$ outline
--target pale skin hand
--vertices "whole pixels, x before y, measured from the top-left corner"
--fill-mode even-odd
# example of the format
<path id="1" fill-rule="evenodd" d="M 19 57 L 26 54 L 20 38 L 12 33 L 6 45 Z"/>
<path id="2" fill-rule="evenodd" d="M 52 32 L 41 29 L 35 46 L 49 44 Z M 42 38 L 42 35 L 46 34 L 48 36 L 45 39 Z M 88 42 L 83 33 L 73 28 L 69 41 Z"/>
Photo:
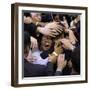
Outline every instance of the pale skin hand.
<path id="1" fill-rule="evenodd" d="M 37 48 L 38 46 L 37 38 L 36 40 L 35 38 L 31 36 L 30 38 L 31 42 L 31 48 Z"/>
<path id="2" fill-rule="evenodd" d="M 73 32 L 74 31 L 69 30 L 69 39 L 72 44 L 76 44 L 77 39 L 76 38 Z"/>
<path id="3" fill-rule="evenodd" d="M 44 35 L 47 36 L 55 37 L 57 35 L 59 35 L 57 34 L 59 33 L 54 30 L 52 30 L 48 28 L 43 27 L 39 27 L 37 28 L 38 32 L 39 32 Z"/>
<path id="4" fill-rule="evenodd" d="M 63 45 L 62 44 L 63 48 L 67 49 L 72 50 L 73 46 L 74 47 L 71 43 L 69 39 L 68 39 L 62 38 L 64 39 L 60 39 L 60 40 Z"/>
<path id="5" fill-rule="evenodd" d="M 77 39 L 76 38 L 72 30 L 68 29 L 65 29 L 65 31 L 69 33 L 69 39 L 72 44 L 76 44 Z"/>
<path id="6" fill-rule="evenodd" d="M 58 22 L 52 22 L 47 24 L 46 23 L 45 28 L 48 28 L 54 30 L 53 32 L 58 31 L 58 32 L 62 32 L 63 31 L 61 26 L 60 26 Z"/>
<path id="7" fill-rule="evenodd" d="M 29 51 L 28 56 L 24 58 L 30 63 L 31 63 L 35 61 L 36 59 L 36 57 L 34 55 L 33 57 L 31 51 Z"/>
<path id="8" fill-rule="evenodd" d="M 67 63 L 67 60 L 65 60 L 65 55 L 64 54 L 60 54 L 58 57 L 57 62 L 57 69 L 60 69 L 62 71 L 65 67 Z"/>
<path id="9" fill-rule="evenodd" d="M 62 33 L 60 32 L 62 32 L 62 28 L 59 24 L 58 26 L 58 22 L 53 22 L 46 24 L 45 27 L 38 27 L 37 30 L 44 35 L 54 37 L 59 34 L 58 32 Z"/>
<path id="10" fill-rule="evenodd" d="M 48 61 L 52 63 L 55 63 L 57 58 L 54 54 L 50 54 L 48 58 Z"/>
<path id="11" fill-rule="evenodd" d="M 80 16 L 79 15 L 72 21 L 71 21 L 70 25 L 70 29 L 74 29 L 72 30 L 76 29 L 76 25 L 80 20 Z"/>
<path id="12" fill-rule="evenodd" d="M 65 16 L 63 16 L 63 21 L 60 22 L 65 26 L 65 29 L 68 29 L 69 27 L 68 23 Z"/>
<path id="13" fill-rule="evenodd" d="M 58 32 L 62 33 L 60 32 L 62 32 L 62 27 L 60 25 L 59 26 L 57 22 L 52 22 L 47 24 L 46 23 L 45 27 L 38 27 L 37 30 L 42 34 L 48 36 L 54 37 L 59 34 Z"/>

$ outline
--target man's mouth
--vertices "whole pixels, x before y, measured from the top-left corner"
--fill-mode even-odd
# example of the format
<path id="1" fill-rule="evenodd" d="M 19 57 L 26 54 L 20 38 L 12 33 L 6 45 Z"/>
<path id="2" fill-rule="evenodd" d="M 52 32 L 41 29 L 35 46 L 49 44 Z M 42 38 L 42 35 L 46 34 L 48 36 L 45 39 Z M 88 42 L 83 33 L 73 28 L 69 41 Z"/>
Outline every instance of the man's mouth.
<path id="1" fill-rule="evenodd" d="M 46 42 L 45 47 L 50 47 L 50 45 L 51 44 L 47 43 Z"/>

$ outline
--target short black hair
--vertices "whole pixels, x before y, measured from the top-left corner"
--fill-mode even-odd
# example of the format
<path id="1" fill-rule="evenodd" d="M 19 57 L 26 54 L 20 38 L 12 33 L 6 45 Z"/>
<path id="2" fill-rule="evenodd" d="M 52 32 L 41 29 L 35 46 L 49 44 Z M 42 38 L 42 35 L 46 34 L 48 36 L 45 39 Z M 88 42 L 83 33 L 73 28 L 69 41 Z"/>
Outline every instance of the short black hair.
<path id="1" fill-rule="evenodd" d="M 24 32 L 24 49 L 29 45 L 31 44 L 30 37 L 29 33 L 25 31 Z"/>
<path id="2" fill-rule="evenodd" d="M 24 16 L 29 17 L 31 16 L 30 13 L 26 12 L 24 12 Z"/>

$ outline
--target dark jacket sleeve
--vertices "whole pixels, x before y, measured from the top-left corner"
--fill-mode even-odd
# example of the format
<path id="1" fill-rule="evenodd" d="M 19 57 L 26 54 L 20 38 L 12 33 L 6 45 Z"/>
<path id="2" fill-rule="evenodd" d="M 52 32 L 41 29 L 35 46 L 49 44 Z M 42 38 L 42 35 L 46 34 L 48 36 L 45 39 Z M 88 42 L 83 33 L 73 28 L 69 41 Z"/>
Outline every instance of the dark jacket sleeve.
<path id="1" fill-rule="evenodd" d="M 76 47 L 72 53 L 71 57 L 72 65 L 76 72 L 80 73 L 80 46 Z"/>
<path id="2" fill-rule="evenodd" d="M 48 61 L 46 69 L 46 74 L 47 76 L 51 76 L 55 74 L 54 73 L 53 65 L 50 61 L 49 63 Z"/>
<path id="3" fill-rule="evenodd" d="M 53 76 L 54 74 L 53 64 L 50 62 L 47 63 L 47 66 L 37 64 L 33 64 L 26 62 L 24 62 L 24 77 L 29 77 L 42 76 Z"/>
<path id="4" fill-rule="evenodd" d="M 45 71 L 46 67 L 43 65 L 35 64 L 29 63 L 26 61 L 24 61 L 24 77 L 34 77 L 38 76 L 36 77 L 41 76 L 45 76 Z"/>

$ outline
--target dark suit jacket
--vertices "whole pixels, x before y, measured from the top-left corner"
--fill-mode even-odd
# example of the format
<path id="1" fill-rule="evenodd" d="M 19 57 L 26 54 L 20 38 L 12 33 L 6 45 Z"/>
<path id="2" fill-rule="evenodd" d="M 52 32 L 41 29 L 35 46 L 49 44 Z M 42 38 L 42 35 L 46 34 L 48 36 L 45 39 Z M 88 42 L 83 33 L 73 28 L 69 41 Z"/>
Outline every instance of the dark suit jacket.
<path id="1" fill-rule="evenodd" d="M 38 76 L 36 77 L 41 76 L 52 76 L 53 74 L 53 64 L 49 62 L 48 61 L 47 66 L 37 64 L 33 64 L 28 62 L 25 60 L 24 61 L 24 77 L 33 77 Z"/>

